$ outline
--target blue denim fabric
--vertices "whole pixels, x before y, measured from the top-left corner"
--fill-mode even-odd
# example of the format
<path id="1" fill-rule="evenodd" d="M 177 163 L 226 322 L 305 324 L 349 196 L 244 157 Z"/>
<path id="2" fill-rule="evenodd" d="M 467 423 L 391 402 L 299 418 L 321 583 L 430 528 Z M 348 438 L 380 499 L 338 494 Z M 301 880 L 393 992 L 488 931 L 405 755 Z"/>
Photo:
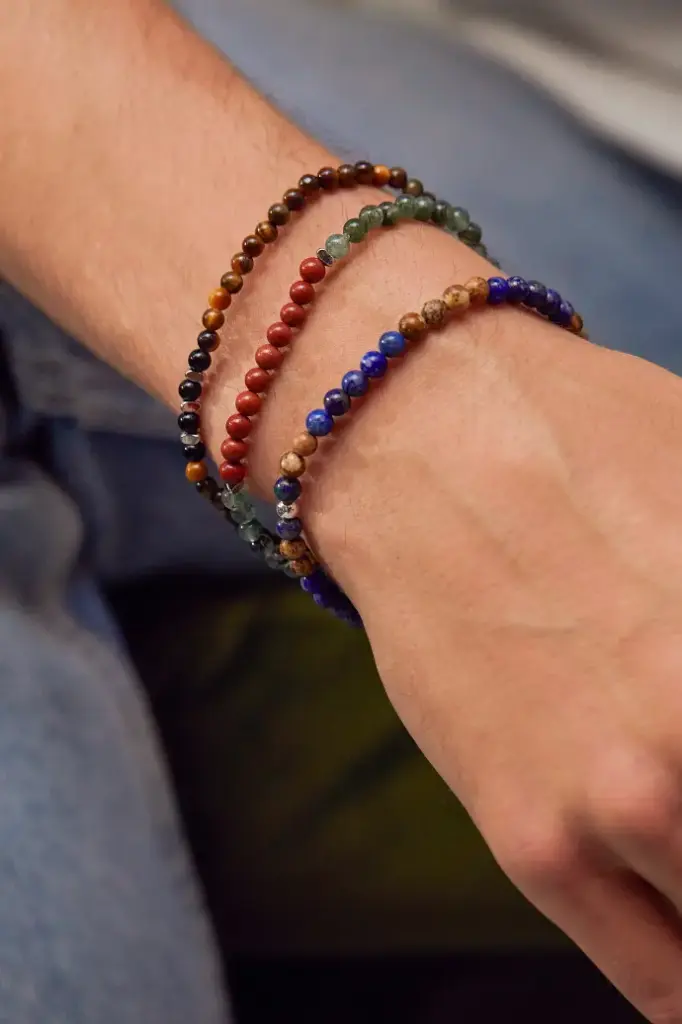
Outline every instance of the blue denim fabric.
<path id="1" fill-rule="evenodd" d="M 23 416 L 42 424 L 44 465 L 15 445 L 0 458 L 0 863 L 0 1024 L 213 1024 L 226 1018 L 211 939 L 177 822 L 144 697 L 124 653 L 99 590 L 102 581 L 182 565 L 231 571 L 254 563 L 214 514 L 184 485 L 171 416 L 89 355 L 6 287 L 0 289 L 0 326 L 11 355 Z M 545 280 L 560 289 L 585 312 L 593 338 L 681 370 L 677 285 L 682 247 L 682 189 L 593 140 L 551 104 L 503 71 L 431 34 L 302 0 L 186 0 L 197 26 L 286 111 L 339 151 L 405 164 L 441 194 L 470 207 L 505 266 Z M 125 437 L 133 421 L 138 437 Z"/>

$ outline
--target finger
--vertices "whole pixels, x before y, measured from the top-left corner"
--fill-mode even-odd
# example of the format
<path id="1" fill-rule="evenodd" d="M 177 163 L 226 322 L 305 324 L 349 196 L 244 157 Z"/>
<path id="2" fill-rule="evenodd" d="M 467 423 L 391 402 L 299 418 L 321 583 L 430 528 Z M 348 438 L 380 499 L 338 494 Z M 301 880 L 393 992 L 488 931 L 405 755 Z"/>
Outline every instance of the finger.
<path id="1" fill-rule="evenodd" d="M 606 837 L 611 849 L 630 867 L 673 904 L 678 911 L 682 911 L 682 821 L 671 826 L 664 832 L 653 830 L 641 830 L 636 834 L 629 832 L 616 833 Z"/>
<path id="2" fill-rule="evenodd" d="M 625 871 L 584 874 L 579 885 L 571 886 L 570 892 L 539 905 L 576 943 L 629 1000 L 650 1020 L 662 1024 L 682 1024 L 682 923 L 673 910 L 640 877 Z"/>

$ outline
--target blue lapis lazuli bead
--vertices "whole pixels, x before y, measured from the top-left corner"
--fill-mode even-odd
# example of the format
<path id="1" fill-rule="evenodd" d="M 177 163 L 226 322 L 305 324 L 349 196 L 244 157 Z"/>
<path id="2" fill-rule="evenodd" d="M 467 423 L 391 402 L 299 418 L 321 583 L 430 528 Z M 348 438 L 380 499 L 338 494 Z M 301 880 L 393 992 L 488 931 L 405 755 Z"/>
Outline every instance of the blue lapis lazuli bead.
<path id="1" fill-rule="evenodd" d="M 332 430 L 334 425 L 332 416 L 324 409 L 311 410 L 306 419 L 306 428 L 310 434 L 316 437 L 327 436 Z"/>
<path id="2" fill-rule="evenodd" d="M 562 300 L 560 293 L 554 289 L 548 288 L 546 292 L 546 296 L 545 301 L 541 307 L 538 307 L 539 311 L 550 319 L 558 313 Z"/>
<path id="3" fill-rule="evenodd" d="M 327 413 L 335 418 L 344 415 L 350 408 L 350 399 L 343 389 L 336 388 L 327 392 L 324 398 L 324 407 Z"/>
<path id="4" fill-rule="evenodd" d="M 274 486 L 274 493 L 277 499 L 285 504 L 291 504 L 299 498 L 302 488 L 298 479 L 286 477 L 280 477 L 276 482 Z"/>
<path id="5" fill-rule="evenodd" d="M 367 376 L 371 378 L 378 378 L 383 376 L 387 372 L 388 364 L 386 356 L 379 351 L 368 351 L 362 358 L 360 362 L 360 370 Z"/>
<path id="6" fill-rule="evenodd" d="M 278 521 L 276 527 L 276 531 L 279 537 L 283 540 L 294 540 L 299 538 L 302 532 L 303 526 L 302 521 L 298 518 L 284 519 Z"/>
<path id="7" fill-rule="evenodd" d="M 562 300 L 557 311 L 549 317 L 551 321 L 561 326 L 568 326 L 575 312 L 575 310 L 572 304 L 566 300 Z"/>
<path id="8" fill-rule="evenodd" d="M 407 345 L 407 341 L 404 335 L 397 331 L 387 331 L 380 337 L 378 346 L 380 353 L 387 357 L 392 358 L 398 357 L 405 352 Z"/>
<path id="9" fill-rule="evenodd" d="M 488 297 L 488 303 L 492 305 L 498 305 L 507 301 L 509 297 L 509 287 L 506 279 L 501 277 L 492 277 L 488 279 L 489 292 Z"/>
<path id="10" fill-rule="evenodd" d="M 511 276 L 507 281 L 509 296 L 509 301 L 513 303 L 524 303 L 527 301 L 529 292 L 529 284 L 525 279 L 519 276 Z"/>
<path id="11" fill-rule="evenodd" d="M 341 384 L 343 391 L 352 398 L 360 397 L 367 392 L 369 384 L 367 376 L 360 370 L 351 370 L 346 373 L 343 378 Z"/>
<path id="12" fill-rule="evenodd" d="M 541 309 L 546 300 L 547 292 L 547 288 L 541 283 L 537 281 L 530 281 L 528 284 L 528 296 L 526 300 L 526 305 L 536 309 Z"/>

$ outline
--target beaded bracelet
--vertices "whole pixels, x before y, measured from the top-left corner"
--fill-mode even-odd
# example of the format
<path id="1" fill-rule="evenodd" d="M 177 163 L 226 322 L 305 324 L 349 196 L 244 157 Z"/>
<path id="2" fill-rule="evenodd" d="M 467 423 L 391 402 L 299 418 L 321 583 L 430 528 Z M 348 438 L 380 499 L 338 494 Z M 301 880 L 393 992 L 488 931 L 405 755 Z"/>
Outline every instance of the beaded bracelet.
<path id="1" fill-rule="evenodd" d="M 301 586 L 319 606 L 327 608 L 340 618 L 354 625 L 362 625 L 358 613 L 344 593 L 317 563 L 313 553 L 303 538 L 304 529 L 297 503 L 302 493 L 301 478 L 308 468 L 306 461 L 317 451 L 319 438 L 329 435 L 333 431 L 336 419 L 348 413 L 353 399 L 366 395 L 372 380 L 383 377 L 394 360 L 405 354 L 408 342 L 422 337 L 427 330 L 442 326 L 449 315 L 473 308 L 507 303 L 535 311 L 551 322 L 575 334 L 583 335 L 583 319 L 559 293 L 537 282 L 516 276 L 506 279 L 501 277 L 473 278 L 464 285 L 453 285 L 446 289 L 441 298 L 427 301 L 420 314 L 408 313 L 400 319 L 397 330 L 388 331 L 380 337 L 377 350 L 366 352 L 360 362 L 360 367 L 345 374 L 339 387 L 326 392 L 322 408 L 312 410 L 307 416 L 305 430 L 296 436 L 290 448 L 279 461 L 282 474 L 274 486 L 278 517 L 277 533 L 281 540 L 279 554 L 288 560 L 289 575 L 301 577 Z"/>
<path id="2" fill-rule="evenodd" d="M 247 439 L 252 429 L 252 417 L 260 413 L 266 393 L 294 338 L 294 331 L 303 327 L 308 316 L 308 308 L 316 298 L 315 286 L 324 280 L 328 268 L 348 255 L 352 245 L 365 241 L 371 229 L 397 225 L 401 220 L 412 219 L 423 221 L 431 220 L 436 207 L 449 205 L 425 195 L 418 196 L 402 195 L 393 202 L 365 206 L 356 217 L 346 221 L 341 233 L 330 235 L 315 256 L 306 257 L 299 266 L 299 278 L 289 288 L 289 301 L 280 309 L 280 318 L 266 329 L 266 343 L 259 346 L 254 355 L 255 366 L 248 370 L 244 379 L 246 389 L 236 396 L 234 413 L 228 417 L 225 426 L 227 435 L 220 448 L 224 460 L 219 467 L 219 475 L 228 487 L 235 489 L 243 483 L 247 474 L 246 460 L 248 453 Z M 459 230 L 452 229 L 451 233 L 460 238 L 466 234 L 465 223 L 471 225 L 466 215 L 458 222 Z"/>

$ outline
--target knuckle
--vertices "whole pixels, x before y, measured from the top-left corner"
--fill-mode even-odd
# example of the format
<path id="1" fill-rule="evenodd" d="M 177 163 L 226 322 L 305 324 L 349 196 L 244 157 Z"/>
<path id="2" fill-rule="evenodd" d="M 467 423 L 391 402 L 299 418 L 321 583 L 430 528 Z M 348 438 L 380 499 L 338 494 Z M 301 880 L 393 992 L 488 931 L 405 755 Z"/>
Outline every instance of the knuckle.
<path id="1" fill-rule="evenodd" d="M 577 840 L 561 821 L 541 821 L 536 819 L 518 827 L 497 846 L 496 857 L 503 870 L 520 890 L 531 893 L 570 888 L 581 876 L 582 861 Z"/>
<path id="2" fill-rule="evenodd" d="M 650 765 L 645 766 L 641 764 L 598 778 L 592 784 L 591 804 L 600 828 L 610 834 L 645 838 L 656 843 L 668 841 L 680 812 L 680 795 L 671 774 Z"/>

